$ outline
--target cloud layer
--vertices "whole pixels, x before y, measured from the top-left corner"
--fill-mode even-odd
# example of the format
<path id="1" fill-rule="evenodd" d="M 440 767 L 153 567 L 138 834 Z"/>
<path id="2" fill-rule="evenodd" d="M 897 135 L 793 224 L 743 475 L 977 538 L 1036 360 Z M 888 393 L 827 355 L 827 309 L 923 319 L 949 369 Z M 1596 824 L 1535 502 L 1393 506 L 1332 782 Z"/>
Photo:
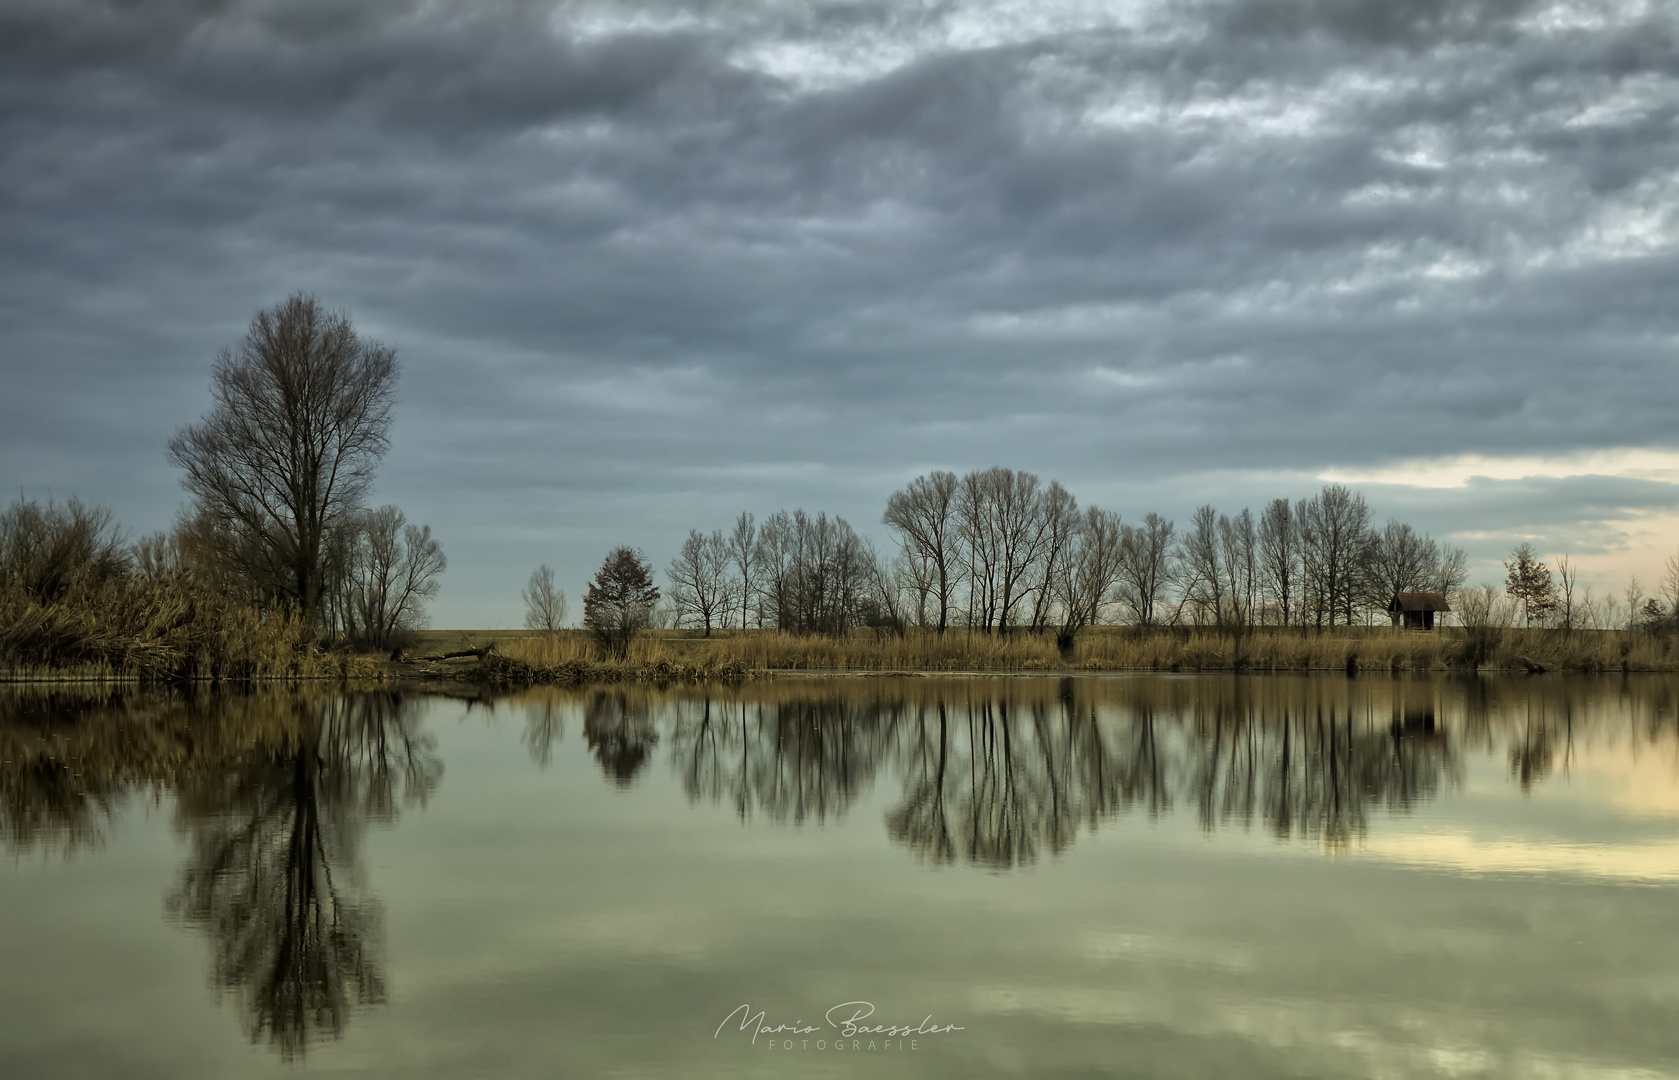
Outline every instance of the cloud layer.
<path id="1" fill-rule="evenodd" d="M 872 529 L 888 492 L 925 467 L 1029 467 L 1127 515 L 1308 493 L 1326 474 L 1369 477 L 1372 503 L 1497 555 L 1512 535 L 1609 557 L 1643 545 L 1641 525 L 1679 512 L 1672 476 L 1547 468 L 1546 460 L 1631 461 L 1675 448 L 1679 257 L 1679 20 L 1665 4 L 1425 0 L 903 3 L 605 2 L 19 2 L 0 8 L 0 361 L 0 483 L 109 501 L 138 528 L 164 526 L 180 498 L 162 443 L 205 408 L 209 360 L 261 308 L 300 288 L 346 310 L 405 360 L 397 439 L 379 494 L 434 525 L 453 558 L 440 621 L 517 623 L 517 588 L 536 561 L 551 561 L 575 590 L 607 545 L 627 539 L 666 559 L 686 529 L 795 503 L 835 510 Z M 1415 487 L 1404 462 L 1492 462 L 1468 488 Z"/>

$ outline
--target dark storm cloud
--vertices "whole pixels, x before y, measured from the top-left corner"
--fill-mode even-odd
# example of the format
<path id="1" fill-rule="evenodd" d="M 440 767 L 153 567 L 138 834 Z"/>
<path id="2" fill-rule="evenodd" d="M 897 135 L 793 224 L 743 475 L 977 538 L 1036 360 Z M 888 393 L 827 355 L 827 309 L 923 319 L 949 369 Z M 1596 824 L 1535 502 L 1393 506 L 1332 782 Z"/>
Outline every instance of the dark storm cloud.
<path id="1" fill-rule="evenodd" d="M 737 508 L 820 503 L 870 524 L 888 490 L 921 468 L 1018 464 L 1130 512 L 1307 492 L 1321 472 L 1456 454 L 1555 456 L 1604 447 L 1671 447 L 1679 242 L 1679 25 L 1663 5 L 1422 0 L 1113 4 L 431 3 L 38 3 L 0 7 L 0 316 L 5 323 L 0 482 L 108 500 L 137 525 L 162 526 L 178 500 L 161 443 L 202 409 L 208 360 L 261 305 L 309 289 L 400 349 L 406 363 L 397 441 L 381 488 L 453 543 L 452 596 L 511 595 L 527 566 L 546 557 L 579 579 L 602 543 L 630 538 L 662 557 L 687 525 L 720 525 Z M 1533 483 L 1505 510 L 1431 489 L 1394 489 L 1395 502 L 1446 530 L 1495 534 L 1519 517 L 1560 544 L 1670 496 L 1666 483 L 1604 511 L 1587 481 Z"/>

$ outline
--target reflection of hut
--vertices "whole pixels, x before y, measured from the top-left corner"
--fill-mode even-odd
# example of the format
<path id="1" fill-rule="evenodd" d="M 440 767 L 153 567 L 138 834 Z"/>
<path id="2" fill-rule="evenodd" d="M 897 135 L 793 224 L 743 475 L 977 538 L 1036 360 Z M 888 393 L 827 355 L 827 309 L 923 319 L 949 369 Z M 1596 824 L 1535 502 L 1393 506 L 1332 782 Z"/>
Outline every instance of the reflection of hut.
<path id="1" fill-rule="evenodd" d="M 1436 690 L 1426 685 L 1398 683 L 1392 703 L 1391 735 L 1395 738 L 1417 739 L 1429 741 L 1444 740 L 1446 733 L 1439 719 L 1443 710 Z"/>
<path id="2" fill-rule="evenodd" d="M 1430 703 L 1413 704 L 1409 703 L 1396 703 L 1394 708 L 1391 730 L 1395 736 L 1405 736 L 1430 738 L 1441 733 L 1438 726 L 1434 706 Z"/>
<path id="3" fill-rule="evenodd" d="M 1451 610 L 1444 595 L 1438 592 L 1400 592 L 1395 594 L 1386 607 L 1394 626 L 1402 625 L 1408 629 L 1433 630 L 1436 613 L 1443 614 Z"/>

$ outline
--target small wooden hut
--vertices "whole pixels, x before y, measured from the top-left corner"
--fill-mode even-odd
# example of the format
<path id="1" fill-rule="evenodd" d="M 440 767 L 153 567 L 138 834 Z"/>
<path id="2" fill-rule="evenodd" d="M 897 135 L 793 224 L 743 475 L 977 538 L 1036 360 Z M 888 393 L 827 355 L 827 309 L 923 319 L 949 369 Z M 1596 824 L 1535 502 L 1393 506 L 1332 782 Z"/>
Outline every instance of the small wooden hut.
<path id="1" fill-rule="evenodd" d="M 1393 626 L 1403 626 L 1407 629 L 1431 630 L 1435 628 L 1436 613 L 1443 614 L 1451 610 L 1444 595 L 1438 592 L 1402 592 L 1394 594 L 1387 607 Z"/>

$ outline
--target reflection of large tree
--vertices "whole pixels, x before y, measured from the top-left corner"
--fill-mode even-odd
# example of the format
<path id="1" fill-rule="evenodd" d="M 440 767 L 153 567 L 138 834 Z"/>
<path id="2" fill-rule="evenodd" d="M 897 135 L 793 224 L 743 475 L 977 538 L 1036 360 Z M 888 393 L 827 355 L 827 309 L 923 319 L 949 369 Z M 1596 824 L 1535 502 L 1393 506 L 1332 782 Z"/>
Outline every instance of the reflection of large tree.
<path id="1" fill-rule="evenodd" d="M 403 802 L 424 799 L 440 778 L 441 764 L 396 695 L 367 695 L 316 702 L 295 698 L 276 703 L 289 714 L 264 737 L 231 760 L 207 763 L 184 778 L 179 795 L 180 820 L 191 841 L 190 855 L 168 907 L 188 924 L 207 932 L 213 941 L 213 984 L 236 997 L 252 1040 L 270 1042 L 288 1057 L 302 1053 L 312 1040 L 341 1033 L 354 1007 L 383 1001 L 384 985 L 379 952 L 380 906 L 361 892 L 358 859 L 359 840 L 368 822 L 392 820 Z"/>

